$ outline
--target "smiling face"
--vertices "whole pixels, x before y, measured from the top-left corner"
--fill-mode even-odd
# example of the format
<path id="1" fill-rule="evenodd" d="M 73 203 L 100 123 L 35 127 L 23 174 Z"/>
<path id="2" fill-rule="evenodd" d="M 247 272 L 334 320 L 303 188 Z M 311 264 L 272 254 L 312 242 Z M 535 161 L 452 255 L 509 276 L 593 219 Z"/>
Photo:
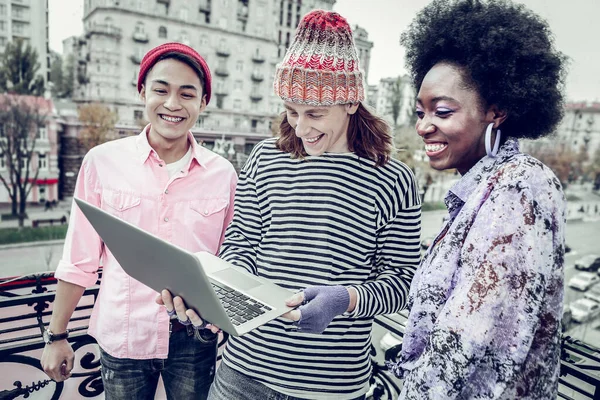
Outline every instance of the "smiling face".
<path id="1" fill-rule="evenodd" d="M 350 119 L 350 115 L 354 114 L 358 108 L 358 104 L 353 105 L 349 104 L 319 107 L 305 105 L 301 105 L 285 101 L 284 106 L 286 109 L 288 124 L 295 129 L 296 136 L 301 139 L 305 150 L 308 155 L 315 156 L 319 156 L 326 152 L 337 153 L 344 153 L 349 151 L 348 146 L 347 132 Z"/>
<path id="2" fill-rule="evenodd" d="M 145 108 L 151 127 L 150 136 L 168 143 L 183 141 L 187 141 L 187 133 L 195 124 L 201 111 L 206 107 L 206 103 L 199 76 L 191 67 L 180 61 L 173 59 L 165 59 L 156 63 L 147 75 L 140 94 L 145 104 Z"/>
<path id="3" fill-rule="evenodd" d="M 481 98 L 475 90 L 467 87 L 464 82 L 462 72 L 458 67 L 443 63 L 439 63 L 430 69 L 424 78 L 417 96 L 416 112 L 418 119 L 416 125 L 417 132 L 423 139 L 425 143 L 425 148 L 431 167 L 437 170 L 456 169 L 463 175 L 482 158 L 486 155 L 484 137 L 486 128 L 489 123 L 494 122 L 496 127 L 505 119 L 497 113 L 495 107 L 491 107 L 487 110 L 483 110 Z"/>

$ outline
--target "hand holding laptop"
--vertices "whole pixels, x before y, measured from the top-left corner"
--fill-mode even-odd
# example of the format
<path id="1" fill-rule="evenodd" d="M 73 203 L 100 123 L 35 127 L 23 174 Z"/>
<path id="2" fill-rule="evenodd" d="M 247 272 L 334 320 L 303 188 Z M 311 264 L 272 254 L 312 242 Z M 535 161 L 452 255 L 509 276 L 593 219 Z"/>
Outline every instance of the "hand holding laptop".
<path id="1" fill-rule="evenodd" d="M 155 302 L 160 305 L 164 305 L 169 313 L 175 311 L 179 320 L 184 321 L 189 320 L 196 329 L 210 329 L 212 333 L 217 333 L 221 330 L 218 326 L 208 323 L 204 326 L 205 322 L 194 310 L 186 308 L 184 301 L 180 296 L 173 297 L 169 290 L 165 289 L 157 296 Z"/>

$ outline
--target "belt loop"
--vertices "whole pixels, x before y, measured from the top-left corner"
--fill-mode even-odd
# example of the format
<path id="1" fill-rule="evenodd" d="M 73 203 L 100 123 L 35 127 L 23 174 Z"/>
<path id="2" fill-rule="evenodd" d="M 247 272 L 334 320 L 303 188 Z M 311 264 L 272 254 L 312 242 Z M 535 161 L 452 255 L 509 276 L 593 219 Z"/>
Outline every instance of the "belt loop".
<path id="1" fill-rule="evenodd" d="M 169 321 L 169 337 L 171 336 L 173 327 L 172 321 Z"/>

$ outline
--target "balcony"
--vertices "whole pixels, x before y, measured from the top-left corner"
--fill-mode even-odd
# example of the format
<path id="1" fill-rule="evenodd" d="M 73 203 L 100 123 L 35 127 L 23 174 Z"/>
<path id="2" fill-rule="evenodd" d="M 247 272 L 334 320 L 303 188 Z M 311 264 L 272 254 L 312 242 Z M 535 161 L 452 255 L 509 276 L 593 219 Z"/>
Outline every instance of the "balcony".
<path id="1" fill-rule="evenodd" d="M 217 67 L 215 70 L 215 75 L 223 77 L 227 77 L 230 74 L 227 68 L 225 67 Z"/>
<path id="2" fill-rule="evenodd" d="M 219 46 L 216 50 L 216 54 L 219 56 L 225 57 L 229 57 L 230 55 L 230 51 L 227 47 L 223 46 Z"/>
<path id="3" fill-rule="evenodd" d="M 252 61 L 256 63 L 261 63 L 265 62 L 265 58 L 262 54 L 258 53 L 254 53 L 252 56 Z"/>
<path id="4" fill-rule="evenodd" d="M 247 21 L 248 19 L 248 7 L 246 6 L 239 6 L 237 10 L 237 19 L 241 21 Z"/>
<path id="5" fill-rule="evenodd" d="M 256 82 L 262 82 L 264 79 L 264 74 L 260 72 L 254 71 L 256 72 L 252 72 L 251 77 L 252 80 Z"/>
<path id="6" fill-rule="evenodd" d="M 202 13 L 210 12 L 211 10 L 211 5 L 210 0 L 203 0 L 205 1 L 200 1 L 199 8 L 199 12 Z"/>
<path id="7" fill-rule="evenodd" d="M 102 269 L 95 286 L 86 289 L 69 323 L 70 336 L 68 340 L 75 351 L 75 372 L 69 381 L 69 385 L 57 384 L 49 380 L 40 369 L 40 360 L 44 346 L 42 335 L 43 330 L 48 324 L 54 302 L 56 282 L 52 272 L 24 276 L 16 280 L 0 279 L 0 373 L 6 378 L 2 381 L 14 383 L 0 388 L 0 399 L 12 399 L 24 397 L 65 399 L 85 397 L 99 399 L 104 397 L 100 373 L 99 352 L 96 342 L 87 332 L 90 314 L 99 292 L 99 285 L 102 278 Z M 566 336 L 562 340 L 559 398 L 595 400 L 600 398 L 599 349 Z M 395 360 L 401 348 L 401 342 L 386 350 L 380 349 L 379 343 L 375 342 L 371 346 L 372 376 L 370 380 L 370 390 L 373 399 L 397 399 L 402 383 L 387 371 L 384 360 Z M 379 334 L 388 332 L 392 333 L 401 341 L 407 316 L 403 313 L 376 317 L 373 331 Z M 224 334 L 219 343 L 220 349 L 227 342 L 228 336 Z"/>
<path id="8" fill-rule="evenodd" d="M 122 36 L 122 31 L 121 29 L 111 25 L 101 24 L 92 24 L 87 30 L 85 34 L 86 38 L 88 38 L 95 34 L 98 35 L 103 35 L 111 37 L 120 40 Z"/>
<path id="9" fill-rule="evenodd" d="M 131 61 L 135 64 L 140 64 L 143 57 L 137 54 L 132 54 L 130 57 Z"/>
<path id="10" fill-rule="evenodd" d="M 262 100 L 264 95 L 256 91 L 254 91 L 250 94 L 250 98 L 251 100 L 256 102 Z"/>
<path id="11" fill-rule="evenodd" d="M 229 91 L 227 88 L 223 87 L 217 87 L 215 90 L 215 94 L 218 96 L 225 96 L 229 95 Z"/>
<path id="12" fill-rule="evenodd" d="M 133 40 L 137 42 L 143 43 L 147 43 L 149 40 L 148 34 L 144 32 L 134 32 L 132 36 Z"/>

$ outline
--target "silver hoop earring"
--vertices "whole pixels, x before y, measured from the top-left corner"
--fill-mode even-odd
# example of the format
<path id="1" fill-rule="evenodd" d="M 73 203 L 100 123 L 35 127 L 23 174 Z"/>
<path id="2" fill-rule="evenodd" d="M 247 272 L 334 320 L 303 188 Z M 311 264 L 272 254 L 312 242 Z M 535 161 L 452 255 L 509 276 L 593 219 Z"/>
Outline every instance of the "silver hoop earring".
<path id="1" fill-rule="evenodd" d="M 497 129 L 495 141 L 492 151 L 491 140 L 491 136 L 492 130 L 494 123 L 490 123 L 486 128 L 485 139 L 485 144 L 487 156 L 495 158 L 498 151 L 501 140 L 501 133 L 500 129 Z"/>

